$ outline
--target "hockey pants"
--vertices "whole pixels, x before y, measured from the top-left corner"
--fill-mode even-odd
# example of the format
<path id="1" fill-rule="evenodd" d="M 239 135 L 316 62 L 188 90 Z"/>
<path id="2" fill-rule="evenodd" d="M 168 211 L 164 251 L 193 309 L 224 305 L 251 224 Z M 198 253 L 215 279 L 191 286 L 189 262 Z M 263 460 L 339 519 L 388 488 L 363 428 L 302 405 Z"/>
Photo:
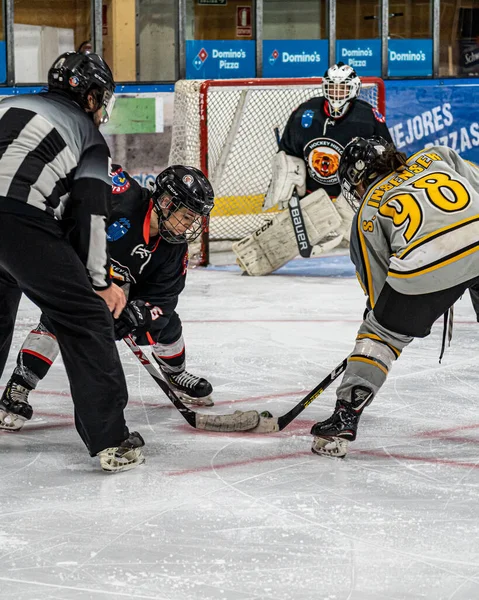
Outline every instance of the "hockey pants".
<path id="1" fill-rule="evenodd" d="M 112 318 L 104 301 L 92 290 L 85 268 L 73 248 L 65 238 L 59 222 L 32 207 L 31 215 L 0 212 L 0 376 L 3 372 L 13 336 L 17 311 L 22 292 L 46 314 L 58 341 L 70 384 L 71 393 L 75 409 L 75 423 L 77 430 L 92 456 L 105 448 L 117 446 L 129 436 L 123 413 L 128 397 L 125 379 L 113 335 Z"/>

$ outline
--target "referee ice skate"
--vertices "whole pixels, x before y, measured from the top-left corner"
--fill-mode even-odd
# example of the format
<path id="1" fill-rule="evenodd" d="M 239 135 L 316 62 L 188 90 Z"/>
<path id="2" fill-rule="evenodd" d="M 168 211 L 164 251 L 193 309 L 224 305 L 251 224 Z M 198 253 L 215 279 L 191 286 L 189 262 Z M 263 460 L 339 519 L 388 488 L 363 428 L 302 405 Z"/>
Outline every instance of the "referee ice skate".
<path id="1" fill-rule="evenodd" d="M 145 460 L 140 449 L 144 442 L 139 434 L 129 434 L 123 412 L 127 402 L 126 384 L 114 339 L 112 312 L 118 317 L 126 302 L 123 291 L 111 282 L 105 227 L 110 202 L 109 149 L 98 128 L 109 117 L 114 99 L 114 82 L 110 69 L 98 55 L 72 52 L 61 55 L 48 72 L 48 91 L 37 95 L 25 95 L 4 99 L 0 104 L 0 375 L 4 369 L 12 339 L 18 306 L 22 291 L 43 311 L 58 342 L 69 380 L 75 411 L 75 423 L 77 430 L 92 456 L 99 454 L 102 468 L 111 471 L 132 468 Z M 0 415 L 6 417 L 11 409 L 28 419 L 30 412 L 28 406 L 21 403 L 15 390 L 11 390 L 10 405 L 0 404 Z M 39 350 L 49 335 L 39 332 L 38 343 Z"/>
<path id="2" fill-rule="evenodd" d="M 152 344 L 153 356 L 169 383 L 186 402 L 197 405 L 211 405 L 212 386 L 207 380 L 186 371 L 185 345 L 183 340 L 181 320 L 175 310 L 179 295 L 184 288 L 188 261 L 188 241 L 194 240 L 200 233 L 213 206 L 214 193 L 206 177 L 196 168 L 180 166 L 170 167 L 157 176 L 154 191 L 143 188 L 117 165 L 112 168 L 112 212 L 107 229 L 113 278 L 128 294 L 129 302 L 114 325 L 117 340 L 132 332 L 139 345 Z M 28 335 L 17 358 L 17 365 L 0 402 L 11 407 L 16 397 L 16 406 L 23 406 L 21 414 L 14 415 L 12 409 L 0 419 L 0 429 L 19 430 L 25 422 L 24 414 L 31 419 L 32 409 L 28 402 L 28 394 L 46 374 L 58 353 L 58 347 L 47 316 L 43 315 L 39 326 Z"/>

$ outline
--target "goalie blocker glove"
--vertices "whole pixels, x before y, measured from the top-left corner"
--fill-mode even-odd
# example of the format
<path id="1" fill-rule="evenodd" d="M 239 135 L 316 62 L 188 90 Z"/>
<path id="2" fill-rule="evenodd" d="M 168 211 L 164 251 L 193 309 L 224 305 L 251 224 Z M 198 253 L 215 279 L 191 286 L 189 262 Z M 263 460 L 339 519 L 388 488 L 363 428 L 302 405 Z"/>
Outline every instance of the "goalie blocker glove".
<path id="1" fill-rule="evenodd" d="M 151 305 L 141 300 L 134 300 L 127 303 L 119 318 L 115 320 L 114 326 L 115 336 L 115 340 L 120 340 L 129 334 L 133 334 L 138 335 L 147 331 L 151 325 L 152 321 L 152 317 L 150 311 Z"/>

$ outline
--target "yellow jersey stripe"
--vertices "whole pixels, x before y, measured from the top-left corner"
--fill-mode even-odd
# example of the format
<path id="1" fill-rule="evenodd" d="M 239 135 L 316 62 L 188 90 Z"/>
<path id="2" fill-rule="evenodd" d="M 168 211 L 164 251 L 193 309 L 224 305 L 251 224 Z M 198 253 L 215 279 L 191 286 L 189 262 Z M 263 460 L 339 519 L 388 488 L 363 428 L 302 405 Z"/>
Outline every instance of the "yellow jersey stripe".
<path id="1" fill-rule="evenodd" d="M 378 336 L 375 334 L 358 334 L 356 338 L 357 339 L 366 339 L 364 338 L 372 339 L 388 346 L 393 352 L 398 358 L 402 352 L 387 342 L 383 340 Z"/>
<path id="2" fill-rule="evenodd" d="M 448 231 L 460 228 L 470 223 L 475 221 L 479 221 L 479 215 L 477 215 L 463 220 L 436 230 L 417 240 L 405 248 L 405 250 L 397 257 L 400 259 L 404 258 L 408 254 L 414 249 L 421 245 L 425 243 L 431 238 L 442 234 Z"/>
<path id="3" fill-rule="evenodd" d="M 374 360 L 369 358 L 356 356 L 350 356 L 348 360 L 348 362 L 352 361 L 359 362 L 363 362 L 372 366 L 374 366 L 380 369 L 386 376 L 388 375 L 388 371 L 385 367 Z"/>
<path id="4" fill-rule="evenodd" d="M 479 250 L 479 242 L 476 246 L 466 251 L 460 253 L 450 258 L 440 262 L 433 266 L 422 269 L 418 271 L 406 273 L 399 273 L 388 271 L 388 276 L 394 278 L 403 279 L 410 278 L 422 275 L 431 272 L 448 265 L 458 261 L 465 257 L 474 253 Z"/>

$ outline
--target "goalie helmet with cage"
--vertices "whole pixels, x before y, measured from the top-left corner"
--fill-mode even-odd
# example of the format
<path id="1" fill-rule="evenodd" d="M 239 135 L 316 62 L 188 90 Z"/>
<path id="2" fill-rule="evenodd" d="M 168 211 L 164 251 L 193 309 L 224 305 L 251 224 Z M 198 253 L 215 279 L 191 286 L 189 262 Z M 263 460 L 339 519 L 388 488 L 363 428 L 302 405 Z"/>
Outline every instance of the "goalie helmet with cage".
<path id="1" fill-rule="evenodd" d="M 355 100 L 359 95 L 361 88 L 361 81 L 353 68 L 340 62 L 328 68 L 323 78 L 323 94 L 329 105 L 330 116 L 336 119 L 342 117 L 347 111 L 351 102 Z"/>
<path id="2" fill-rule="evenodd" d="M 389 148 L 395 149 L 393 145 L 387 142 L 384 138 L 379 136 L 366 139 L 359 137 L 354 138 L 345 148 L 341 157 L 338 169 L 338 175 L 341 187 L 342 194 L 355 212 L 361 204 L 362 200 L 362 196 L 357 189 L 357 185 L 362 184 L 366 189 L 378 176 L 378 158 Z"/>
<path id="3" fill-rule="evenodd" d="M 208 225 L 209 217 L 214 204 L 214 194 L 212 186 L 206 176 L 198 168 L 187 166 L 175 165 L 167 168 L 156 177 L 152 198 L 159 221 L 160 234 L 162 238 L 171 243 L 190 243 L 196 239 Z"/>
<path id="4" fill-rule="evenodd" d="M 101 123 L 105 123 L 110 119 L 115 100 L 114 92 L 115 84 L 111 70 L 103 59 L 98 55 L 93 53 L 73 52 L 66 52 L 57 58 L 48 72 L 48 91 L 61 91 L 67 94 L 84 109 L 88 108 L 88 95 L 92 96 L 96 104 L 95 112 L 101 108 L 103 111 Z"/>

